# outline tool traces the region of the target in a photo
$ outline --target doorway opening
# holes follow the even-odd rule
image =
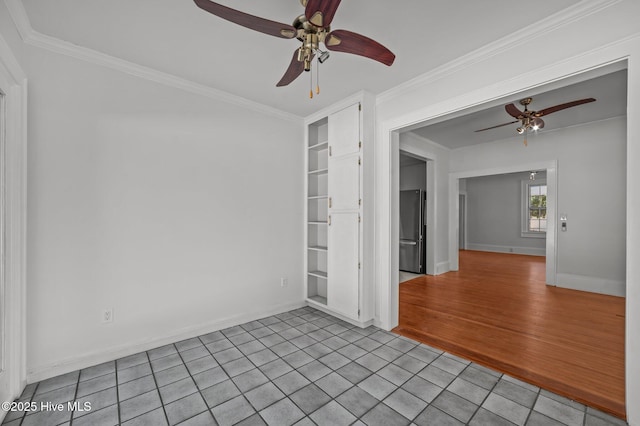
[[[399,147],[398,164],[398,178],[396,182],[395,197],[399,214],[398,233],[398,260],[399,282],[404,282],[422,275],[435,275],[436,266],[435,239],[435,195],[434,162],[427,153],[417,150],[409,144],[402,143]]]
[[[461,250],[466,250],[467,228],[467,200],[466,187],[465,190],[461,190],[459,194],[459,226],[458,249]]]
[[[626,152],[626,108],[620,114],[605,118],[600,118],[589,122],[552,131],[547,130],[545,134],[529,140],[530,146],[522,149],[522,140],[515,137],[509,137],[490,142],[480,148],[462,147],[450,149],[448,155],[441,155],[448,160],[440,164],[447,168],[448,183],[443,192],[438,185],[438,199],[448,204],[447,219],[444,221],[448,227],[448,270],[459,272],[454,274],[447,274],[438,280],[429,281],[427,276],[422,282],[423,289],[432,289],[439,286],[449,292],[458,284],[462,286],[472,282],[488,285],[458,291],[457,295],[466,296],[467,300],[460,300],[460,306],[474,306],[478,308],[483,303],[481,298],[467,299],[471,297],[488,296],[486,307],[489,311],[497,306],[504,307],[511,306],[508,301],[496,302],[497,291],[489,290],[489,282],[483,281],[490,277],[494,282],[499,282],[499,277],[491,275],[492,270],[486,266],[493,255],[476,264],[477,268],[471,275],[463,275],[466,271],[459,266],[461,256],[459,249],[463,247],[467,249],[508,253],[537,254],[546,256],[546,264],[523,264],[522,271],[528,268],[543,272],[541,279],[538,273],[534,274],[538,283],[542,282],[553,285],[559,285],[570,288],[574,285],[592,285],[586,275],[577,277],[583,271],[597,279],[594,264],[606,257],[614,259],[610,269],[624,275],[616,275],[608,283],[606,278],[592,280],[620,287],[624,296],[625,280],[624,273],[626,264],[620,259],[627,259],[626,250],[620,250],[619,244],[614,248],[615,256],[611,256],[611,250],[600,250],[596,248],[590,251],[586,250],[590,245],[576,243],[584,236],[591,236],[603,226],[596,223],[588,226],[588,232],[581,231],[581,225],[593,222],[595,212],[583,204],[589,200],[574,194],[585,193],[579,189],[587,181],[594,183],[605,193],[616,192],[619,196],[614,203],[608,203],[618,215],[614,222],[621,225],[613,230],[608,236],[615,235],[619,237],[617,241],[625,241],[624,225],[629,219],[624,215],[625,209],[624,202],[619,202],[626,196],[625,189],[626,177],[625,167],[627,163]],[[525,210],[522,206],[522,198],[524,194],[525,182],[530,179],[533,171],[539,184],[546,171],[546,204],[543,218],[540,205],[532,205],[538,212],[528,218],[530,222],[537,221],[537,228],[529,223],[526,228],[524,226],[527,222],[522,214],[515,214],[513,218],[515,222],[511,225],[499,220],[497,228],[490,232],[494,237],[504,233],[507,226],[516,233],[518,238],[532,238],[521,234],[539,232],[544,218],[545,238],[538,238],[538,245],[512,241],[505,242],[487,240],[481,241],[471,238],[471,224],[476,218],[471,218],[473,207],[468,185],[482,179],[489,180],[498,175],[521,173],[514,181],[516,190],[519,195],[513,201],[517,212],[522,208],[523,215]],[[606,348],[600,347],[604,351],[615,347],[616,359],[611,362],[620,367],[610,375],[613,384],[605,396],[600,389],[586,389],[587,394],[572,393],[547,384],[543,387],[563,394],[575,397],[590,405],[594,405],[623,417],[625,410],[624,399],[625,375],[624,366],[624,299],[618,298],[615,311],[610,314],[620,318],[615,327],[602,333],[610,337],[615,335],[617,340],[608,342]],[[539,310],[529,311],[533,315],[524,319],[522,331],[524,335],[529,334],[533,338],[522,342],[522,348],[534,345],[539,348],[544,348],[541,342],[560,328],[566,321],[560,321],[557,326],[550,326],[543,331],[539,330],[531,332],[532,323],[537,326],[551,319],[551,315],[540,316],[539,312],[547,312],[553,305],[554,299],[550,298],[538,304]],[[451,318],[459,312],[447,312],[455,303],[452,294],[438,301],[432,300],[426,309],[434,311],[443,306],[444,311],[438,311],[442,318]],[[505,331],[504,341],[512,340],[514,330],[502,326],[506,324],[514,324],[508,317],[501,320],[492,320],[494,325],[486,326],[492,330],[485,341],[489,340],[500,330]],[[468,326],[459,325],[457,335],[469,329],[472,324],[479,325],[479,318],[473,318],[481,309],[469,311]],[[573,291],[541,285],[533,291],[539,294],[553,294]],[[558,199],[558,164],[561,164],[563,191],[561,208]],[[519,310],[512,311],[515,316],[527,312],[526,308],[532,306],[531,299],[526,299]],[[522,370],[521,373],[513,372],[516,377],[531,379],[536,373]],[[586,301],[582,304],[576,303],[575,317],[585,314],[584,304],[591,303]],[[568,359],[579,359],[565,353],[556,357],[561,364]],[[547,348],[540,351],[540,359],[551,353],[546,349],[559,347],[552,342]],[[474,360],[472,354],[453,348],[450,350]],[[568,362],[563,368],[567,371],[570,366],[581,368],[580,362]],[[619,93],[626,93],[626,72],[620,81],[624,81]],[[508,256],[502,255],[502,262],[492,263],[494,269],[501,267]],[[568,270],[578,264],[581,270],[573,275]],[[511,350],[504,348],[496,354],[497,359]],[[412,299],[424,302],[431,300],[425,295]],[[617,101],[625,108],[626,97],[622,95]],[[437,325],[445,328],[456,327],[450,322]],[[466,342],[473,342],[478,333],[466,337]],[[497,368],[507,372],[506,364],[511,361],[501,360],[505,363]],[[600,172],[604,163],[603,159],[607,159],[607,172]],[[535,366],[536,358],[527,362],[525,367]],[[390,145],[393,150],[398,142],[392,136]],[[596,299],[603,296],[588,292],[587,296]],[[430,331],[437,327],[435,321],[429,321]],[[567,304],[573,304],[576,297],[566,298]],[[513,294],[514,298],[520,298],[528,292],[524,291],[520,294]],[[592,163],[598,164],[599,169],[584,166]],[[585,333],[593,332],[597,327],[585,328]],[[403,287],[399,298],[402,311],[402,293],[407,287]],[[462,278],[457,284],[450,280],[456,277]],[[569,210],[576,213],[568,214],[569,228],[567,232],[567,214]],[[607,84],[608,92],[617,85]],[[437,140],[430,143],[444,146]],[[476,357],[477,360],[485,359],[483,355]],[[599,398],[610,398],[603,403]],[[569,346],[565,350],[571,352],[573,347]],[[485,193],[484,197],[489,198],[493,195]],[[606,146],[602,144],[602,140],[608,140]],[[426,315],[426,311],[420,313],[421,318]],[[563,267],[558,274],[558,264]],[[412,306],[413,311],[419,311],[416,306]],[[615,181],[609,179],[614,176],[619,180]],[[502,203],[492,202],[493,207]],[[575,377],[582,376],[582,373],[575,373]],[[529,381],[544,384],[535,379]],[[594,250],[599,250],[597,255],[592,254]],[[398,139],[405,133],[403,129]],[[604,238],[605,242],[614,238]],[[603,360],[595,360],[595,365]],[[615,294],[615,287],[612,292],[606,294]],[[559,318],[563,313],[558,310]],[[428,142],[431,138],[423,137]],[[495,210],[489,213],[496,215]],[[492,345],[484,345],[490,349]],[[581,289],[590,291],[587,287]],[[511,289],[505,286],[506,291]],[[564,371],[558,368],[558,372]],[[615,191],[611,188],[620,189]],[[601,383],[605,382],[604,377]],[[536,147],[531,149],[531,145]]]
[[[400,150],[399,159],[400,174],[399,179],[399,213],[400,217],[399,230],[399,262],[400,282],[404,282],[422,275],[426,274],[427,225],[426,221],[427,193],[427,162],[423,159],[404,152]]]
[[[25,242],[26,238],[26,111],[26,77],[1,36],[0,39],[0,180],[0,212],[1,234],[0,309],[1,318],[0,371],[0,401],[11,401],[18,397],[26,383],[26,330]],[[3,410],[0,414],[0,420],[5,415]]]
[[[554,210],[556,200],[549,197],[547,181],[547,170],[524,170],[516,172],[459,178],[458,209],[458,249],[527,255],[546,257],[547,238],[555,238],[555,226],[548,226],[550,216],[549,209]]]
[[[2,376],[6,376],[5,372],[6,368],[5,363],[5,346],[6,334],[5,313],[8,307],[7,304],[5,274],[5,261],[6,257],[5,252],[6,248],[5,229],[6,216],[5,211],[5,172],[6,144],[5,137],[6,133],[5,110],[5,100],[6,96],[0,89],[0,380],[2,380]],[[8,384],[2,383],[0,387],[4,388],[8,387]]]

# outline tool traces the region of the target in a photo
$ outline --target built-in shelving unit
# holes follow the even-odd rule
[[[375,263],[374,259],[375,223],[373,219],[374,206],[374,185],[375,179],[373,150],[375,106],[375,96],[362,92],[316,113],[305,120],[305,225],[306,229],[304,243],[306,301],[308,305],[365,328],[373,323],[375,308],[374,301]]]
[[[326,117],[308,126],[307,173],[307,254],[307,298],[323,305],[327,305],[327,250],[328,228],[328,120]]]

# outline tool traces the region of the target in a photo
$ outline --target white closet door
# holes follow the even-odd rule
[[[330,210],[357,210],[359,206],[360,170],[359,159],[359,155],[351,155],[338,158],[332,157],[329,161],[328,186],[328,195],[330,198]]]
[[[336,113],[330,115],[328,119],[328,137],[330,149],[330,157],[336,157],[359,152],[360,134],[360,115],[359,104],[355,104]]]
[[[330,214],[330,222],[328,236],[328,273],[327,306],[337,312],[354,319],[358,319],[359,299],[359,271],[358,267],[359,257],[359,228],[358,213],[352,212],[338,212]]]

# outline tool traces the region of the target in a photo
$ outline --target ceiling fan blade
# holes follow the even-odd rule
[[[195,4],[200,8],[208,12],[221,18],[253,30],[277,37],[288,39],[295,37],[297,33],[296,29],[290,25],[273,21],[247,14],[213,2],[208,0],[194,0]]]
[[[306,3],[305,16],[309,22],[318,27],[328,27],[331,23],[337,9],[340,4],[341,0],[308,0]]]
[[[286,86],[295,80],[304,70],[304,62],[298,61],[298,48],[294,52],[292,59],[285,73],[281,79],[276,85],[278,87]]]
[[[479,132],[488,130],[505,126],[519,122],[519,120],[515,120],[515,121],[510,122],[494,126],[478,130],[474,131],[476,132]]]
[[[508,114],[515,118],[519,119],[524,118],[524,116],[523,112],[518,109],[512,102],[511,104],[505,105],[505,109]]]
[[[325,44],[328,50],[354,54],[366,57],[380,62],[388,66],[392,65],[395,59],[395,55],[388,49],[379,43],[365,36],[346,30],[336,30],[329,33],[325,40]]]
[[[533,116],[539,117],[553,113],[558,111],[576,106],[583,104],[593,102],[597,100],[593,98],[588,98],[561,104],[538,111]]]

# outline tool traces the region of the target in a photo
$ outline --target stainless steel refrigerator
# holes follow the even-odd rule
[[[400,192],[400,226],[399,235],[400,239],[399,256],[399,269],[403,271],[425,274],[425,223],[424,216],[426,196],[424,190],[406,190]]]

